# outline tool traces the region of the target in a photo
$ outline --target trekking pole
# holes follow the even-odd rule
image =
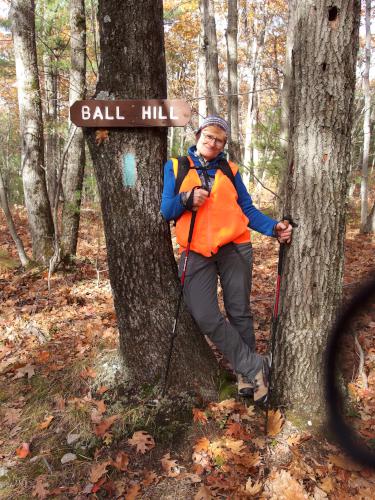
[[[276,285],[274,305],[272,317],[271,330],[271,361],[269,371],[269,380],[268,395],[266,403],[265,426],[265,434],[267,437],[268,426],[268,422],[269,404],[272,387],[273,364],[276,340],[276,332],[278,324],[279,312],[279,308],[280,290],[283,268],[286,244],[280,242],[278,259],[277,280]],[[284,216],[282,220],[283,223],[288,225],[290,224],[293,228],[298,226],[293,220],[290,216]]]
[[[163,398],[166,392],[166,391],[170,366],[174,344],[174,341],[177,335],[177,326],[183,294],[184,285],[186,274],[188,260],[193,233],[197,212],[198,211],[193,211],[190,224],[188,239],[185,254],[183,268],[180,281],[181,287],[177,305],[176,312],[174,320],[173,325],[167,362],[162,393]]]

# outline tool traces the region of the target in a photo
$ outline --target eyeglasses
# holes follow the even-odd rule
[[[221,147],[225,144],[225,140],[219,139],[209,134],[202,132],[202,134],[204,142],[209,142],[219,147]]]

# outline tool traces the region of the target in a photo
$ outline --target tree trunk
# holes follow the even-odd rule
[[[361,223],[360,232],[365,233],[367,229],[368,209],[368,170],[371,133],[370,121],[371,115],[371,100],[369,76],[371,56],[371,0],[366,0],[366,12],[365,16],[366,34],[365,67],[363,77],[364,109],[363,136],[363,150],[362,167],[361,190]]]
[[[366,224],[365,231],[367,233],[375,233],[375,201],[373,205],[373,206],[368,216]]]
[[[166,154],[166,130],[161,128],[135,128],[131,129],[112,129],[107,140],[99,145],[95,143],[95,131],[85,129],[99,187],[107,247],[109,271],[120,335],[120,344],[129,381],[135,384],[154,384],[162,381],[165,371],[171,331],[179,292],[176,266],[172,249],[169,226],[160,216],[160,206],[163,165]],[[166,74],[164,49],[162,0],[116,2],[112,0],[100,0],[98,14],[100,33],[101,58],[96,95],[96,99],[160,99],[166,97]],[[169,381],[175,390],[199,388],[207,392],[213,390],[215,361],[207,344],[185,312],[179,322]],[[124,18],[129,29],[124,29]]]
[[[50,206],[47,193],[44,169],[43,138],[43,129],[35,38],[35,13],[33,0],[12,0],[10,14],[12,25],[17,80],[20,123],[23,186],[30,230],[31,234],[34,260],[46,265],[53,251],[53,225]]]
[[[288,172],[288,153],[289,115],[289,99],[291,92],[292,64],[292,52],[295,26],[293,24],[295,21],[295,16],[292,15],[292,9],[289,9],[288,23],[286,43],[285,63],[284,68],[283,82],[280,101],[281,105],[280,128],[280,148],[283,154],[283,162],[279,180],[278,191],[279,197],[277,203],[277,210],[281,218],[284,214],[284,205],[286,198],[286,192]]]
[[[253,138],[254,130],[256,125],[258,104],[256,90],[257,85],[260,72],[262,54],[265,42],[266,21],[264,16],[261,27],[260,24],[255,18],[253,22],[253,36],[249,64],[250,68],[249,91],[250,92],[249,96],[246,123],[246,128],[244,154],[244,164],[252,168],[253,168]]]
[[[206,58],[206,76],[207,98],[207,111],[208,115],[218,115],[220,112],[219,97],[219,83],[218,60],[217,40],[216,31],[216,27],[214,11],[214,0],[201,0],[201,12],[204,29],[204,43]]]
[[[47,188],[50,204],[53,207],[56,192],[58,155],[57,115],[57,70],[55,66],[55,57],[50,53],[50,49],[46,47],[46,51],[43,55],[44,78],[45,92],[44,112],[45,144],[45,156],[46,178]]]
[[[64,183],[64,201],[62,223],[62,256],[65,258],[76,255],[80,215],[80,211],[85,160],[85,143],[82,129],[77,129],[72,140],[70,147],[67,154],[65,182]],[[86,35],[85,0],[71,0],[70,5],[71,49],[71,58],[70,81],[69,102],[71,106],[75,101],[84,99],[86,90]]]
[[[227,49],[228,81],[228,120],[230,128],[230,135],[228,147],[230,159],[237,163],[242,163],[239,139],[239,112],[238,89],[237,58],[237,41],[238,23],[237,0],[228,0],[228,24],[226,33]]]
[[[24,268],[30,263],[29,259],[26,254],[24,248],[22,241],[18,235],[10,210],[2,176],[1,171],[0,172],[0,205],[3,210],[10,233],[15,243],[21,264]]]
[[[276,402],[311,420],[324,418],[324,356],[328,335],[341,300],[348,173],[350,166],[352,115],[355,81],[355,73],[360,15],[360,0],[337,0],[334,7],[328,0],[291,0],[290,7],[293,18],[292,65],[291,92],[289,96],[290,142],[288,162],[289,170],[286,211],[300,224],[295,232],[293,242],[286,252],[281,290],[280,317],[276,335],[277,340],[275,356],[274,381]]]
[[[201,23],[201,32],[199,38],[198,61],[197,67],[198,91],[198,125],[200,126],[203,120],[207,115],[207,106],[205,97],[207,92],[206,81],[206,53],[203,21]],[[202,11],[202,2],[200,2],[201,18],[203,20]]]

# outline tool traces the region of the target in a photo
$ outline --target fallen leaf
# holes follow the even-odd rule
[[[103,437],[107,431],[119,417],[119,415],[114,415],[107,418],[108,419],[103,419],[99,424],[95,426],[95,434],[100,437]]]
[[[50,353],[47,351],[41,351],[40,353],[39,351],[37,358],[36,357],[37,362],[42,364],[43,363],[47,362],[50,358]]]
[[[204,451],[208,451],[210,443],[210,441],[205,437],[201,437],[196,443],[193,448],[194,451],[197,452]]]
[[[357,463],[352,461],[352,460],[344,455],[334,455],[330,454],[328,457],[329,461],[334,465],[342,469],[353,472],[354,471],[360,471],[364,468],[363,467]]]
[[[94,484],[98,482],[106,472],[107,471],[107,467],[111,464],[111,461],[107,461],[97,464],[95,464],[91,467],[89,481]]]
[[[46,418],[43,422],[38,425],[38,427],[40,430],[44,430],[48,428],[54,418],[55,417],[51,415],[47,417]]]
[[[117,454],[115,459],[112,463],[112,465],[120,471],[126,471],[129,463],[129,458],[128,454],[123,451],[119,451]]]
[[[26,374],[28,379],[30,379],[34,374],[35,376],[35,367],[32,365],[29,364],[25,366],[16,370],[16,375],[12,378],[14,379],[18,379],[23,378]]]
[[[233,452],[238,454],[238,453],[242,452],[243,448],[244,448],[244,444],[243,440],[235,440],[228,438],[224,441],[225,446]]]
[[[15,424],[19,422],[21,416],[22,410],[20,409],[12,408],[8,408],[5,413],[4,424],[9,426],[13,426]]]
[[[272,500],[278,500],[282,499],[287,500],[307,500],[308,496],[302,485],[292,477],[290,473],[286,471],[282,470],[275,473],[269,478],[265,484],[265,489],[267,493],[267,498],[270,498]]]
[[[133,446],[136,446],[137,450],[137,452],[139,452],[143,454],[155,447],[155,442],[152,436],[147,433],[144,431],[138,431],[134,433],[132,438],[128,439],[128,443]]]
[[[167,477],[176,477],[180,474],[181,470],[180,466],[178,465],[176,460],[172,460],[170,457],[170,453],[166,453],[161,460],[163,470],[167,473]]]
[[[152,484],[157,482],[158,481],[158,477],[156,473],[152,471],[146,471],[144,478],[142,481],[142,484],[146,487],[151,485]]]
[[[203,485],[202,484],[197,493],[194,497],[194,500],[209,500],[213,499],[213,497],[210,490],[207,486]]]
[[[328,476],[324,478],[319,485],[320,489],[321,489],[326,493],[331,493],[334,491],[335,487],[333,478],[329,476]]]
[[[296,446],[300,444],[302,436],[301,434],[295,434],[288,437],[287,442],[289,446]]]
[[[29,444],[24,442],[20,447],[16,449],[16,453],[19,458],[23,459],[27,457],[30,453],[30,451]]]
[[[257,481],[253,483],[251,479],[252,478],[249,478],[245,486],[245,491],[251,495],[254,496],[258,495],[262,489],[263,486],[262,485],[259,481]]]
[[[87,368],[81,372],[80,375],[83,379],[91,378],[95,379],[97,375],[95,371],[91,368]]]
[[[96,144],[99,145],[108,140],[109,138],[109,131],[105,129],[98,129],[97,131],[96,129],[95,140]]]
[[[101,488],[105,482],[106,481],[106,477],[104,477],[102,478],[92,486],[91,491],[88,493],[94,493],[94,494],[98,492]]]
[[[192,409],[193,413],[193,421],[198,423],[205,424],[209,421],[208,420],[206,414],[201,410],[197,408],[194,408]]]
[[[100,414],[104,414],[106,411],[106,406],[104,402],[105,401],[99,400],[100,401],[93,400],[93,402],[97,407],[97,409]]]
[[[32,496],[37,498],[41,500],[44,500],[50,493],[46,487],[48,487],[48,483],[46,481],[47,474],[44,474],[37,477],[35,485],[33,490],[32,491]]]
[[[141,486],[137,483],[138,484],[133,484],[130,488],[126,493],[124,498],[126,499],[124,500],[136,500],[141,490]]]
[[[76,460],[77,458],[77,456],[75,454],[71,453],[66,453],[68,454],[64,454],[60,461],[63,465],[67,463],[69,463]]]
[[[239,422],[233,422],[228,425],[228,426],[226,430],[225,435],[235,438],[246,440],[252,439],[251,438],[251,437],[242,426]]]
[[[267,434],[270,436],[275,436],[280,433],[281,430],[284,422],[284,419],[279,409],[275,411],[271,410],[268,414]]]
[[[109,390],[109,388],[105,386],[101,386],[97,391],[98,394],[101,395],[102,395]]]

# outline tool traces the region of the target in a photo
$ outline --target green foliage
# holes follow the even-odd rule
[[[259,171],[266,170],[270,177],[277,178],[282,170],[283,165],[285,161],[283,151],[280,144],[280,117],[281,111],[280,107],[275,109],[269,109],[265,111],[263,121],[259,121],[255,129],[253,144],[255,148],[259,151],[259,159],[256,164],[252,163],[249,168],[255,168]]]

